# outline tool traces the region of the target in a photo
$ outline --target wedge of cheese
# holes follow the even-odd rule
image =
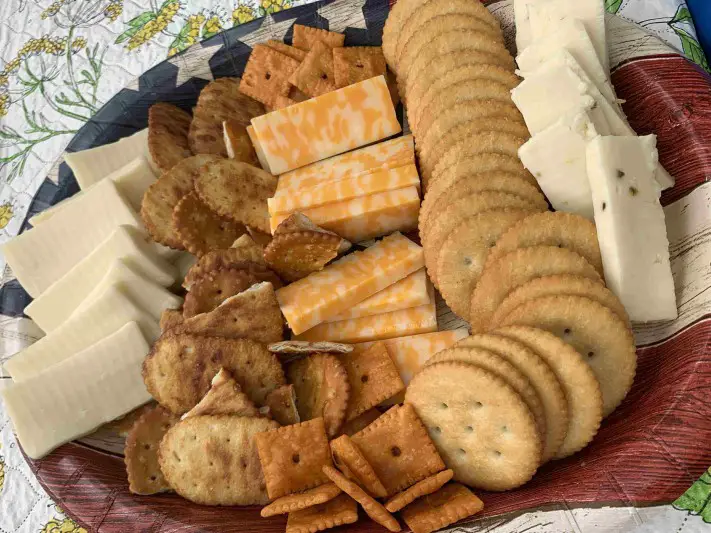
[[[272,173],[279,174],[361,147],[394,135],[401,130],[384,76],[378,76],[252,119],[252,127]]]
[[[382,340],[397,337],[415,335],[437,331],[437,319],[433,288],[431,294],[431,303],[412,308],[336,322],[320,324],[294,337],[295,340],[312,341],[327,341],[347,343],[356,343]]]
[[[139,326],[134,322],[128,322],[99,341],[49,369],[39,373],[22,382],[13,384],[1,391],[4,404],[24,452],[33,459],[38,459],[65,443],[90,433],[103,424],[120,417],[152,399],[145,387],[141,373],[143,361],[150,348]]]
[[[351,308],[344,313],[324,321],[325,323],[336,322],[361,317],[381,314],[393,311],[415,307],[431,303],[427,277],[425,269],[421,269],[406,277]]]
[[[138,157],[144,157],[156,172],[148,147],[148,129],[144,129],[130,136],[113,143],[106,144],[93,148],[65,154],[64,159],[73,172],[76,179],[81,189],[85,189],[98,182],[110,174],[120,169]]]
[[[51,332],[67,319],[104,277],[113,261],[119,259],[133,270],[163,287],[172,286],[178,279],[178,269],[160,257],[152,247],[150,238],[143,232],[131,226],[118,226],[111,235],[65,275],[54,283],[36,299],[25,308],[25,313],[36,322],[39,327],[46,332]]]
[[[379,193],[413,186],[419,188],[420,180],[415,164],[410,164],[390,169],[378,169],[369,173],[365,173],[331,182],[323,183],[307,189],[294,190],[291,194],[278,196],[268,199],[268,207],[270,215],[286,214],[344,201]]]
[[[298,335],[329,318],[341,314],[350,308],[412,273],[424,267],[423,249],[398,232],[383,239],[366,250],[350,254],[319,271],[276,291],[276,295],[283,313],[294,334]]]
[[[417,187],[410,187],[402,189],[385,192],[305,210],[301,212],[320,227],[334,232],[352,242],[360,242],[397,231],[407,232],[416,228],[420,206],[420,199]],[[271,217],[270,221],[272,234],[278,226],[288,215],[284,214]]]
[[[121,195],[113,182],[104,180],[56,213],[51,224],[42,224],[19,235],[3,246],[3,252],[14,274],[23,287],[33,298],[37,297],[95,249],[100,244],[120,225],[125,224],[139,228],[143,226],[136,213]]]
[[[326,182],[331,182],[379,169],[394,168],[415,163],[414,150],[414,141],[412,135],[406,135],[326,159],[280,175],[275,196],[284,195],[296,190],[304,190]]]
[[[137,322],[147,340],[151,343],[160,335],[160,328],[155,318],[139,307],[120,288],[111,286],[100,297],[84,310],[75,314],[55,330],[14,356],[4,366],[16,382],[22,382],[62,361],[66,360],[105,337],[128,322]]]
[[[271,173],[272,172],[270,168],[264,152],[254,131],[253,126],[249,125],[246,129],[249,137],[252,142],[256,154],[259,162],[262,168],[266,171]]]

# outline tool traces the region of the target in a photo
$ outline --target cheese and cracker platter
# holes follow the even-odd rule
[[[64,160],[80,191],[30,218],[28,229],[2,247],[8,266],[31,300],[23,311],[46,335],[4,363],[13,383],[0,391],[22,450],[51,494],[88,529],[99,531],[279,531],[309,533],[345,526],[352,531],[431,531],[560,502],[569,505],[662,502],[679,488],[672,483],[653,489],[655,468],[621,481],[628,469],[645,466],[644,441],[662,424],[648,403],[669,401],[659,375],[674,356],[681,362],[666,378],[692,372],[692,360],[639,333],[681,319],[681,280],[664,205],[693,189],[685,169],[669,153],[667,132],[638,127],[639,119],[624,112],[636,95],[619,94],[604,1],[524,0],[484,3],[474,0],[402,0],[359,6],[336,0],[344,20],[362,8],[367,30],[324,27],[317,15],[328,3],[301,11],[283,39],[267,38],[237,46],[242,61],[190,89],[154,94],[134,120],[137,132],[67,153]],[[685,451],[686,474],[709,461],[708,450]],[[689,440],[711,436],[709,424],[686,429]]]

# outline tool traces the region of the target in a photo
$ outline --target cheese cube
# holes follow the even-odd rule
[[[364,173],[378,169],[388,169],[415,163],[413,135],[405,135],[327,159],[280,175],[275,196],[289,194],[298,189],[306,189],[326,182],[330,182]]]
[[[139,228],[143,226],[136,213],[119,193],[114,182],[103,180],[94,187],[69,204],[54,215],[52,224],[42,224],[19,235],[2,247],[7,261],[16,277],[26,291],[33,297],[37,297],[56,281],[63,276],[100,244],[115,230],[116,226],[124,224]]]
[[[252,142],[256,154],[259,162],[262,168],[266,171],[271,173],[267,159],[255,132],[253,126],[249,125],[246,129],[249,137]]]
[[[151,239],[144,233],[131,226],[118,226],[107,239],[98,246],[66,274],[54,283],[36,299],[25,308],[25,313],[36,322],[38,326],[46,332],[51,332],[67,319],[103,278],[113,261],[120,259],[138,273],[164,287],[171,286],[178,278],[178,273],[175,267],[158,256],[151,245]]]
[[[366,250],[352,253],[336,261],[323,269],[276,291],[276,295],[283,313],[294,334],[298,335],[322,322],[329,317],[338,315],[424,266],[423,249],[398,232],[383,239]]]
[[[379,169],[369,173],[365,173],[331,182],[323,183],[307,189],[306,188],[292,191],[290,195],[283,195],[268,199],[268,206],[270,215],[287,214],[308,209],[378,193],[415,186],[419,188],[420,180],[415,164],[411,164],[391,169]]]
[[[420,204],[419,192],[415,186],[402,189],[385,192],[305,210],[301,212],[320,227],[334,232],[352,242],[360,242],[397,231],[409,231],[417,227]],[[271,217],[270,221],[272,234],[276,228],[289,215],[283,214]]]
[[[147,340],[151,343],[160,335],[160,328],[156,319],[139,307],[119,288],[112,286],[84,310],[75,314],[53,331],[11,358],[4,366],[16,382],[22,382],[50,367],[75,355],[129,322],[137,322]]]
[[[642,322],[673,319],[677,317],[676,297],[669,256],[669,243],[667,238],[664,213],[659,201],[660,189],[653,177],[658,164],[655,135],[642,137],[598,137],[588,144],[587,165],[595,213],[595,219],[607,286],[620,298],[632,321]]]
[[[38,459],[65,443],[90,433],[103,424],[122,416],[152,399],[145,387],[141,373],[143,361],[150,348],[136,322],[129,322],[76,355],[20,383],[15,383],[1,391],[5,406],[23,450],[31,458]]]
[[[420,269],[406,277],[351,308],[346,312],[323,321],[327,323],[341,321],[360,317],[376,315],[393,311],[415,307],[430,303],[429,283],[424,269]]]
[[[586,150],[587,142],[598,135],[596,130],[585,109],[563,117],[557,122],[535,135],[520,147],[519,156],[524,166],[532,173],[554,209],[575,213],[592,220],[594,216],[592,198],[587,174],[586,159]]]
[[[272,173],[280,174],[341,153],[387,138],[401,131],[384,76],[378,76],[252,119],[252,126]]]

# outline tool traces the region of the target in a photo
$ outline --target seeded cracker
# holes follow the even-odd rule
[[[249,57],[239,88],[242,93],[268,106],[273,106],[277,96],[288,97],[290,87],[288,79],[299,67],[300,61],[283,54],[268,46],[257,44],[253,49]]]
[[[446,468],[443,462],[424,426],[410,404],[393,407],[359,433],[352,436],[353,442],[357,445],[384,485],[389,496],[396,494],[431,475]]]
[[[269,415],[283,426],[298,424],[301,420],[296,405],[296,395],[293,385],[284,385],[274,390],[267,395],[265,401],[265,407],[269,408]]]
[[[213,377],[223,368],[230,372],[251,401],[258,405],[263,405],[267,394],[286,383],[281,365],[275,356],[267,351],[262,344],[246,339],[229,339],[177,333],[159,338],[146,358],[143,367],[143,377],[148,391],[160,404],[177,414],[185,413],[198,404],[210,388]]]
[[[357,502],[361,505],[370,518],[387,529],[392,532],[397,532],[401,530],[400,524],[382,505],[370,496],[360,487],[355,483],[349,480],[333,467],[329,466],[324,466],[323,471],[337,486]]]
[[[351,389],[351,394],[346,418],[347,422],[353,419],[403,390],[405,386],[400,376],[397,368],[390,357],[384,343],[379,342],[365,350],[342,355],[340,359],[344,365],[347,373]]]
[[[403,510],[403,518],[408,526],[412,529],[413,533],[429,533],[448,526],[477,513],[482,510],[484,506],[483,502],[466,487],[457,483],[446,486],[433,494],[424,497],[414,503]]]
[[[280,41],[274,40],[268,40],[265,45],[271,48],[300,62],[304,60],[307,55],[307,52],[293,46],[290,46]]]
[[[260,416],[259,411],[228,371],[222,368],[212,380],[210,389],[195,407],[183,415],[182,419],[194,416],[209,415],[229,415],[251,417],[256,417]]]
[[[404,508],[417,499],[428,494],[435,492],[452,479],[454,472],[450,469],[448,469],[433,475],[419,482],[400,493],[394,496],[389,500],[385,504],[386,509],[391,512],[396,512]]]
[[[255,439],[267,487],[269,497],[273,499],[316,487],[329,481],[328,477],[321,470],[323,466],[328,466],[332,463],[323,418],[316,419],[258,434]]]
[[[346,477],[356,482],[368,492],[372,497],[382,498],[387,495],[385,488],[370,464],[359,449],[347,435],[343,435],[338,438],[330,442],[331,450],[334,463],[339,470],[341,470]]]
[[[183,316],[187,319],[196,315],[212,311],[228,298],[246,290],[259,281],[257,276],[244,269],[236,267],[226,267],[215,270],[192,283],[191,288],[185,298]]]
[[[322,42],[316,41],[312,46],[306,57],[292,74],[288,81],[308,96],[315,97],[335,90],[334,69],[332,50]]]
[[[268,500],[265,490],[265,483],[255,445],[255,435],[277,427],[276,422],[263,418],[254,418],[220,415],[191,417],[183,420],[170,429],[161,442],[159,454],[160,465],[170,485],[183,497],[196,503],[208,505],[264,505]]]
[[[294,512],[327,502],[343,492],[333,483],[327,483],[300,493],[287,495],[277,499],[263,508],[260,513],[262,517],[267,517]]]
[[[148,125],[149,123],[148,144],[151,157],[160,170],[164,172],[170,169],[182,160],[192,155],[188,143],[188,132],[192,118],[189,114],[176,106],[163,102],[152,105],[149,109]]]
[[[378,409],[374,408],[366,411],[360,415],[345,423],[342,428],[342,433],[349,436],[352,436],[361,431],[381,416],[381,412]]]
[[[167,331],[178,325],[182,324],[183,320],[183,315],[182,310],[176,309],[166,309],[162,312],[159,325],[162,333],[163,332]]]
[[[381,47],[345,47],[333,49],[334,74],[336,87],[341,88],[357,83],[376,76],[385,75],[387,70],[386,62]]]
[[[328,47],[332,49],[344,46],[345,35],[340,33],[332,32],[322,29],[310,27],[298,24],[293,25],[293,46],[299,49],[307,51],[311,50],[316,42],[320,42]]]
[[[298,511],[290,512],[288,516],[286,528],[286,533],[313,533],[336,527],[342,525],[354,523],[358,521],[357,503],[346,494],[340,494],[339,496],[322,504],[317,505]]]
[[[162,473],[158,461],[158,447],[164,435],[174,424],[178,422],[179,418],[160,406],[154,406],[151,410],[146,412],[135,422],[126,439],[124,458],[128,475],[129,489],[134,494],[148,495],[171,490]]]

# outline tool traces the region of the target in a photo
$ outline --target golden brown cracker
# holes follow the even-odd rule
[[[301,231],[279,235],[275,235],[270,243],[265,247],[264,256],[267,263],[274,270],[284,279],[288,281],[296,281],[321,270],[332,260],[336,258],[340,249],[342,240],[339,236],[323,232],[307,231]]]
[[[228,298],[237,294],[247,289],[259,281],[257,276],[244,269],[237,267],[227,267],[217,269],[194,281],[191,285],[190,291],[186,295],[184,303],[183,317],[187,319],[199,314],[210,312],[215,309]]]
[[[307,51],[311,50],[317,41],[332,49],[344,46],[345,34],[333,32],[323,29],[310,27],[299,24],[294,24],[293,29],[293,46],[299,49]]]
[[[280,41],[274,40],[267,40],[264,44],[269,47],[300,62],[304,60],[307,55],[307,52],[298,48],[286,44]]]
[[[400,3],[396,3],[391,6],[383,28],[383,34],[382,38],[383,44],[383,51],[389,66],[396,71],[396,50],[403,26],[412,15],[414,11],[424,4],[426,0],[404,0]]]
[[[286,526],[286,533],[314,533],[342,525],[354,523],[358,521],[357,503],[350,497],[346,494],[341,494],[327,502],[289,513]]]
[[[178,309],[165,309],[162,313],[160,319],[159,325],[162,333],[163,332],[167,331],[178,325],[182,324],[183,320],[183,314],[182,310]]]
[[[253,239],[248,233],[246,233],[238,238],[231,246],[233,248],[255,248],[262,249]]]
[[[102,427],[122,437],[127,437],[136,422],[140,418],[146,413],[154,409],[158,405],[156,401],[151,401],[129,412],[123,416],[105,424]]]
[[[549,275],[568,274],[583,276],[597,282],[603,283],[595,268],[581,256],[570,250],[553,246],[534,246],[515,250],[486,265],[472,294],[470,324],[474,333],[486,331],[490,326],[492,317],[497,308],[510,292],[532,279]]]
[[[272,516],[291,513],[317,505],[322,504],[338,496],[342,491],[333,483],[327,483],[300,493],[291,494],[278,498],[268,505],[262,508],[260,515],[265,518]]]
[[[148,114],[148,147],[153,161],[162,172],[168,171],[179,162],[192,155],[188,142],[188,132],[192,118],[190,114],[171,104],[160,102],[150,106]]]
[[[383,506],[369,495],[359,486],[355,483],[349,480],[333,467],[329,466],[323,466],[323,473],[342,490],[357,502],[374,521],[393,532],[397,532],[401,530],[400,524]]]
[[[195,265],[190,268],[184,280],[183,285],[185,288],[190,289],[191,285],[198,279],[215,270],[227,267],[242,267],[246,268],[266,270],[266,263],[263,257],[263,250],[259,247],[255,245],[247,246],[233,247],[229,249],[211,251],[200,258]]]
[[[257,405],[263,405],[267,394],[286,383],[281,365],[275,355],[268,352],[262,344],[246,339],[230,339],[178,333],[160,337],[153,346],[143,365],[143,376],[148,392],[162,405],[177,414],[185,413],[197,405],[210,388],[212,378],[223,368],[230,372],[250,399]]]
[[[331,465],[330,451],[323,419],[317,418],[312,420],[294,425],[286,426],[259,434],[255,438],[256,444],[265,478],[269,497],[273,499],[310,489],[329,482],[328,477],[321,471],[322,467]]]
[[[259,162],[253,145],[245,126],[236,120],[226,120],[222,122],[224,142],[226,151],[229,158],[255,166],[259,166]]]
[[[349,403],[350,391],[351,387],[344,365],[340,362],[338,357],[329,354],[317,353],[305,357],[290,363],[286,370],[287,380],[295,387],[296,403],[300,419],[305,421],[317,418],[323,418],[327,435],[331,438],[337,435],[344,421]]]
[[[372,496],[378,498],[384,498],[388,493],[370,464],[359,449],[347,435],[342,435],[336,439],[331,441],[330,444],[333,460],[336,467],[340,470],[350,479],[356,482]]]
[[[445,486],[433,494],[425,496],[403,510],[403,518],[414,533],[431,533],[480,512],[485,504],[465,486],[457,483],[453,483]]]
[[[183,415],[183,419],[194,416],[209,415],[229,415],[251,417],[257,417],[261,414],[254,404],[244,392],[232,375],[222,367],[213,379],[209,390],[196,406]]]
[[[275,230],[272,237],[293,233],[310,232],[314,232],[332,236],[339,236],[335,233],[324,229],[315,224],[305,215],[299,212],[294,212],[278,224]],[[344,253],[353,245],[348,241],[342,238],[338,249],[338,253]]]
[[[446,468],[425,427],[411,405],[405,404],[391,408],[374,422],[352,437],[353,442],[357,445],[384,485],[389,496],[396,494],[431,475]]]
[[[182,420],[170,429],[161,442],[159,453],[160,467],[169,483],[181,496],[196,503],[207,505],[262,505],[268,502],[265,483],[255,445],[255,436],[278,426],[276,422],[263,418],[238,417],[227,415],[210,415],[193,417]]]
[[[129,432],[126,440],[124,458],[128,475],[129,491],[135,494],[148,495],[172,490],[170,486],[163,475],[158,460],[158,447],[165,433],[175,424],[179,421],[179,417],[160,406],[155,406],[150,410],[145,412],[134,424]]]
[[[333,49],[334,75],[336,87],[341,88],[381,75],[386,75],[387,67],[385,59],[383,55],[382,48],[378,47],[345,47]]]
[[[438,490],[445,484],[452,479],[454,472],[450,469],[448,469],[428,477],[405,490],[397,494],[388,500],[385,504],[386,509],[391,512],[395,512],[399,511],[417,499],[423,496],[434,493]]]
[[[384,343],[378,342],[365,350],[342,355],[341,360],[346,370],[351,389],[346,418],[347,422],[353,419],[403,390],[405,386],[396,367],[391,358]]]
[[[276,187],[276,178],[267,172],[247,164],[232,160],[224,159],[211,162],[205,165],[195,180],[195,189],[200,198],[204,202],[215,212],[232,220],[260,230],[266,232],[270,232],[269,217],[266,200],[274,194]]]
[[[334,66],[332,50],[322,42],[316,40],[305,58],[294,72],[290,75],[289,82],[305,94],[311,97],[315,97],[335,90]]]
[[[299,67],[300,61],[286,55],[266,45],[257,44],[253,48],[248,60],[238,89],[244,94],[258,101],[267,106],[273,106],[277,96],[288,97],[290,87],[288,79]]]
[[[283,426],[297,424],[301,421],[296,404],[296,397],[295,390],[293,385],[285,385],[273,390],[266,396],[264,404],[269,410],[269,415]]]
[[[475,365],[457,362],[442,362],[427,366],[412,379],[406,392],[406,403],[415,409],[425,425],[445,463],[454,471],[454,479],[471,486],[494,491],[510,490],[527,482],[534,474],[540,463],[541,445],[540,436],[533,416],[521,397],[503,380],[494,374]]]
[[[262,231],[254,227],[248,225],[247,230],[249,234],[257,244],[263,248],[268,245],[271,241],[272,237],[270,233]]]
[[[350,436],[352,436],[361,431],[381,416],[381,412],[377,408],[373,408],[366,411],[354,418],[348,421],[343,425],[342,430],[343,434]]]

